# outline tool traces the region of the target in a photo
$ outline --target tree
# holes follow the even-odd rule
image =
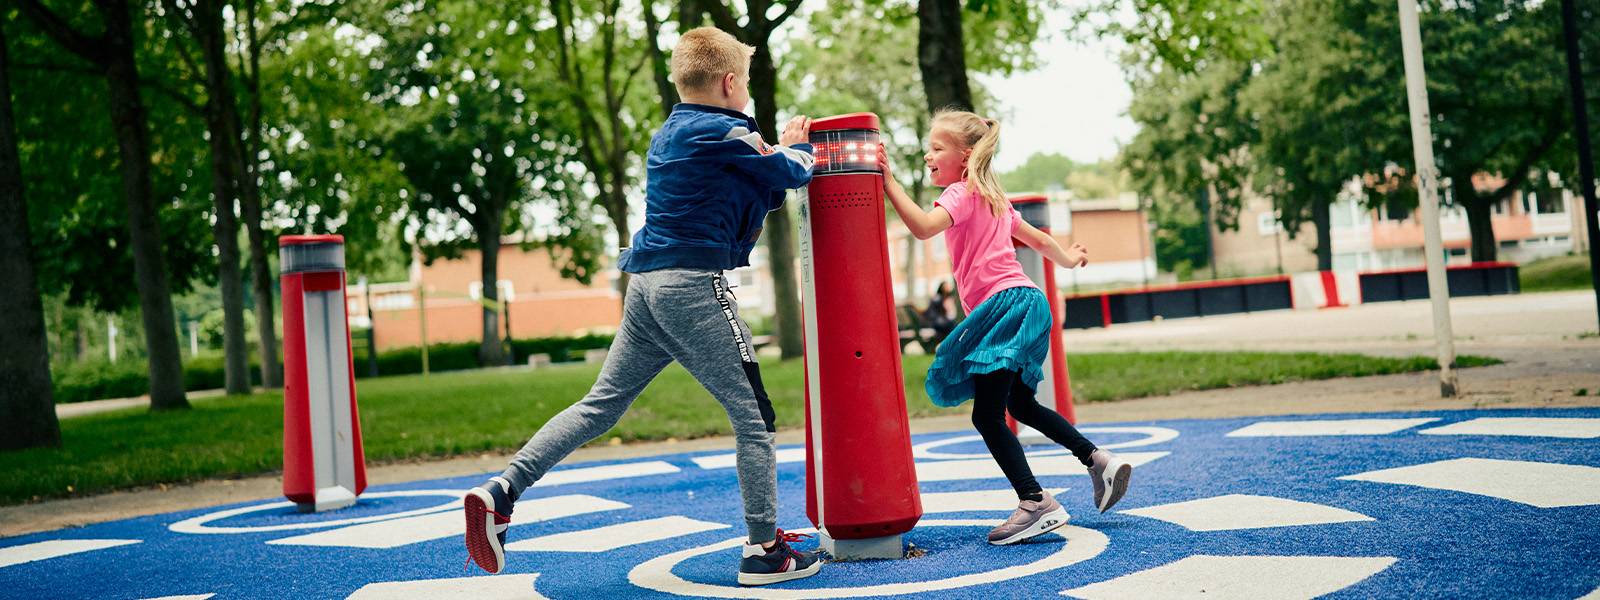
[[[954,107],[967,110],[975,109],[968,79],[960,0],[918,0],[919,31],[918,42],[918,58],[921,69],[924,94],[929,114],[946,107]]]
[[[430,257],[449,256],[473,242],[481,253],[482,297],[485,303],[479,358],[484,366],[504,363],[496,313],[499,251],[505,235],[529,228],[543,232],[543,245],[562,248],[563,274],[587,283],[597,272],[603,246],[576,175],[566,167],[575,160],[570,124],[562,122],[563,104],[572,99],[541,65],[552,64],[551,49],[536,43],[543,18],[539,7],[516,3],[494,4],[462,0],[423,6],[400,1],[358,23],[368,31],[381,32],[381,42],[367,54],[353,59],[373,65],[366,77],[368,95],[382,108],[381,119],[356,125],[370,128],[371,142],[387,160],[394,161],[415,193],[408,206],[418,224],[435,228],[437,242],[424,248]],[[539,201],[556,205],[557,223],[539,226],[527,222],[523,208]]]
[[[202,61],[198,63],[180,40],[174,44],[194,77],[202,82],[206,100],[200,110],[207,124],[215,221],[214,229],[219,269],[218,279],[224,313],[225,392],[231,395],[247,394],[251,391],[244,319],[243,281],[238,242],[238,219],[234,208],[240,189],[242,159],[239,155],[240,126],[234,92],[235,83],[228,62],[226,47],[228,41],[223,22],[224,0],[162,0],[166,15],[178,40],[191,38],[199,48]]]
[[[178,350],[167,269],[162,259],[162,242],[159,219],[152,191],[149,145],[133,35],[133,10],[125,0],[104,0],[98,3],[103,30],[98,36],[85,33],[36,0],[17,0],[21,11],[58,43],[100,69],[110,89],[111,116],[118,144],[134,264],[147,340],[152,411],[188,409],[183,383],[181,356]]]
[[[1045,4],[1015,0],[917,0],[918,32],[918,57],[924,94],[930,114],[948,106],[972,111],[980,109],[968,77],[969,72],[1002,73],[1033,66],[1032,45],[1039,37]]]
[[[1284,10],[1273,0],[1101,0],[1075,10],[1073,15],[1074,31],[1081,35],[1120,38],[1129,45],[1129,62],[1141,65],[1150,73],[1160,73],[1168,70],[1193,73],[1218,60],[1248,62],[1271,54],[1273,42],[1263,25],[1266,17]]]
[[[1550,151],[1568,141],[1557,6],[1495,1],[1469,4],[1425,2],[1420,16],[1438,163],[1447,180],[1452,202],[1466,210],[1472,237],[1472,260],[1495,260],[1498,245],[1491,226],[1491,208],[1527,184],[1531,174],[1557,160]],[[1378,0],[1355,1],[1303,0],[1287,15],[1279,41],[1280,54],[1263,77],[1263,115],[1264,136],[1271,144],[1272,163],[1285,170],[1284,182],[1330,198],[1353,175],[1392,188],[1388,164],[1409,165],[1413,161],[1399,37],[1394,34],[1396,5]],[[1386,199],[1369,187],[1369,203]],[[1491,183],[1479,174],[1499,175],[1501,183]],[[1481,191],[1475,180],[1490,184]]]
[[[746,0],[744,15],[738,14],[721,0],[697,0],[694,12],[709,15],[716,26],[756,49],[750,64],[750,84],[757,125],[767,143],[776,145],[779,133],[776,124],[778,84],[777,68],[770,45],[770,36],[802,6],[801,0]],[[769,267],[771,271],[776,309],[774,323],[782,358],[791,359],[803,356],[798,286],[794,270],[795,255],[794,226],[789,206],[769,212],[763,230],[767,238]],[[778,6],[782,9],[776,16],[768,16]],[[742,16],[744,25],[738,23]]]
[[[1132,84],[1136,95],[1128,113],[1142,128],[1123,150],[1120,160],[1132,175],[1132,183],[1142,197],[1148,199],[1157,228],[1154,234],[1158,267],[1181,272],[1211,264],[1210,231],[1235,229],[1242,199],[1258,167],[1253,146],[1259,139],[1254,110],[1243,103],[1241,93],[1252,80],[1253,66],[1225,60],[1205,65],[1199,73],[1169,69],[1134,77]]]
[[[0,437],[0,450],[62,446],[59,424],[55,413],[42,302],[34,272],[27,212],[10,85],[8,45],[4,31],[0,29],[0,281],[8,282],[0,291],[0,313],[8,316],[0,322],[0,421],[6,424],[6,435]]]
[[[651,108],[648,95],[635,91],[646,62],[664,58],[655,42],[654,16],[648,3],[644,7],[647,24],[643,44],[629,44],[629,40],[640,39],[640,32],[630,31],[619,16],[621,0],[603,0],[591,15],[574,11],[571,0],[552,0],[549,5],[556,25],[552,32],[558,53],[557,72],[570,100],[573,120],[578,124],[577,155],[598,192],[596,200],[611,221],[617,237],[616,248],[630,246],[628,193],[636,179],[638,159],[648,149],[649,137],[639,132],[653,130],[659,122]],[[616,289],[625,294],[629,279],[627,272],[620,273]],[[597,39],[581,40],[578,31],[594,31]],[[662,103],[662,111],[670,113],[671,106]],[[590,85],[590,76],[598,78],[598,85]],[[675,90],[670,101],[677,102]]]
[[[260,162],[263,149],[262,104],[260,86],[260,61],[262,45],[257,26],[257,8],[260,0],[241,0],[244,7],[245,38],[239,41],[241,72],[248,106],[242,132],[249,146],[236,153],[238,160],[240,207],[247,234],[252,286],[256,303],[255,309],[259,360],[263,388],[271,389],[282,388],[282,371],[276,334],[273,278],[268,264],[271,251],[263,227],[264,212],[260,183]]]

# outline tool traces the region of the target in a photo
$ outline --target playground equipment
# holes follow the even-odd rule
[[[299,512],[319,512],[353,505],[367,485],[354,383],[347,314],[343,237],[338,235],[293,235],[280,237],[280,263],[284,332],[284,495],[298,505]]]
[[[1048,407],[1053,400],[1055,410],[1070,422],[1076,424],[1075,413],[1064,350],[1063,332],[1060,326],[1064,318],[1063,300],[1056,286],[1055,265],[1038,252],[1014,240],[1017,258],[1028,278],[1044,292],[1049,302],[1053,325],[1050,330],[1049,348],[1044,367],[1044,376],[1037,389],[1037,400]],[[1051,231],[1051,221],[1046,197],[1042,195],[1022,195],[1012,197],[1011,202],[1026,222],[1048,235]],[[1044,439],[1043,435],[1025,426],[1021,426],[1008,416],[1008,425],[1025,440]]]
[[[923,514],[910,443],[888,252],[882,174],[876,158],[879,150],[879,120],[873,113],[858,113],[813,120],[810,138],[816,158],[812,183],[802,190],[800,248],[805,341],[807,433],[807,515],[818,528],[822,547],[839,559],[903,558],[901,535],[911,529]]]

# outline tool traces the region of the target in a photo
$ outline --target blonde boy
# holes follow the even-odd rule
[[[766,214],[783,206],[785,191],[809,183],[813,159],[807,139],[810,121],[801,115],[788,122],[776,147],[763,142],[754,120],[740,111],[749,103],[749,60],[755,49],[716,29],[708,27],[685,32],[672,53],[672,74],[682,100],[654,136],[647,156],[646,223],[619,256],[618,268],[633,275],[625,297],[623,318],[598,379],[586,396],[551,419],[520,449],[504,472],[468,492],[465,503],[467,548],[476,564],[493,574],[503,570],[505,534],[514,501],[570,452],[609,430],[656,375],[676,360],[721,404],[732,424],[736,439],[737,470],[749,535],[738,574],[741,585],[761,585],[814,575],[822,564],[812,552],[796,552],[785,543],[799,538],[776,529],[776,474],[773,409],[763,388],[747,324],[742,319],[722,271],[747,266]]]

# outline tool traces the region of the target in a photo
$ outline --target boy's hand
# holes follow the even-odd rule
[[[1074,268],[1085,265],[1088,263],[1087,250],[1083,247],[1081,243],[1075,243],[1065,251],[1070,263],[1063,266]]]
[[[807,143],[809,139],[809,132],[811,124],[811,120],[803,114],[792,118],[785,126],[780,135],[780,145],[789,146],[800,143]]]

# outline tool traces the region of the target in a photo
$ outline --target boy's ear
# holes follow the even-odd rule
[[[729,72],[724,75],[721,81],[721,92],[724,97],[729,97],[733,96],[737,85],[738,73]]]

